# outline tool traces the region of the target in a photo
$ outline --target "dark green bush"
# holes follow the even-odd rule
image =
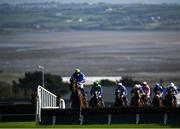
[[[100,82],[102,86],[112,86],[116,85],[116,82],[108,80],[109,79],[104,79],[106,80],[101,80]]]
[[[133,87],[135,83],[138,83],[138,81],[134,80],[130,77],[122,77],[121,83],[122,82],[124,86],[129,87]]]
[[[14,94],[20,94],[20,96],[26,97],[30,97],[32,93],[37,91],[38,84],[42,86],[42,73],[37,71],[38,72],[29,72],[25,73],[25,74],[24,78],[19,78],[19,82],[13,81],[13,90]],[[68,84],[63,82],[61,76],[57,75],[53,75],[49,73],[45,73],[44,76],[44,80],[45,88],[50,91],[56,94],[57,95],[61,95],[67,93],[69,90]]]

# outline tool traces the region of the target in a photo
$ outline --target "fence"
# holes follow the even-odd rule
[[[40,86],[38,86],[37,94],[37,98],[36,113],[36,121],[37,123],[41,122],[41,110],[44,109],[56,109],[60,107],[57,107],[57,96],[50,92],[44,88]]]
[[[43,109],[42,112],[42,120],[39,124],[47,124],[51,125],[60,124],[148,124],[152,123],[163,124],[179,124],[180,118],[180,108],[156,108],[152,107],[144,108],[124,107],[122,108],[108,108],[92,109],[88,108],[80,110],[78,109],[65,109],[61,110],[57,109]]]
[[[0,105],[0,122],[4,122],[17,121],[34,121],[35,119],[35,109],[34,105],[30,104],[2,104],[4,105]]]
[[[48,91],[44,88],[40,86],[38,86],[37,99],[36,118],[36,122],[39,124],[53,124],[51,125],[58,124],[111,124],[124,123],[131,124],[148,123],[152,123],[171,124],[175,124],[179,123],[180,119],[180,108],[165,108],[167,107],[159,108],[152,107],[144,108],[129,107],[117,108],[107,108],[93,109],[89,108],[83,109],[63,109],[59,110],[59,106],[58,108],[56,102],[57,96]]]

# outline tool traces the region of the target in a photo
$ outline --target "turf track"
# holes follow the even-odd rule
[[[75,128],[81,128],[85,129],[92,128],[168,128],[166,129],[171,128],[180,128],[180,125],[170,125],[154,124],[120,124],[104,125],[57,125],[53,126],[47,125],[36,125],[36,123],[34,122],[1,122],[0,124],[0,128],[64,128],[68,129]]]

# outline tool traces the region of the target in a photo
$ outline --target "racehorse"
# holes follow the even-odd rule
[[[163,103],[162,99],[160,95],[161,94],[160,91],[157,91],[157,92],[153,98],[152,103],[154,107],[163,107]]]
[[[92,108],[100,108],[105,107],[105,105],[101,97],[99,97],[99,95],[98,91],[95,91],[92,98],[90,99],[89,106]]]
[[[163,102],[164,106],[169,107],[176,107],[177,105],[177,100],[175,96],[173,94],[174,90],[173,92],[173,89],[169,89],[167,92],[167,94],[166,94],[164,99]]]
[[[117,90],[115,93],[116,98],[115,96],[115,98],[114,107],[118,107],[127,106],[127,102],[125,97],[124,97],[120,91],[121,90]]]
[[[130,106],[138,107],[142,107],[141,99],[140,94],[140,92],[138,88],[134,88],[133,90],[132,88],[131,94],[132,96]]]
[[[146,94],[142,94],[140,99],[142,104],[142,106],[151,106],[151,102],[149,97],[148,99],[148,97]]]
[[[84,108],[88,107],[87,106],[87,102],[85,96],[86,95],[83,95],[82,91],[78,88],[77,83],[78,82],[74,79],[71,79],[70,82],[70,88],[72,92],[71,95],[70,100],[71,98],[71,108],[81,108],[79,109]]]

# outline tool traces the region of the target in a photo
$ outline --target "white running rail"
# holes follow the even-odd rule
[[[36,112],[36,121],[37,123],[41,122],[41,109],[44,108],[51,108],[49,109],[56,108],[60,108],[58,107],[57,106],[57,96],[47,90],[41,86],[38,86],[37,93],[37,97]]]

